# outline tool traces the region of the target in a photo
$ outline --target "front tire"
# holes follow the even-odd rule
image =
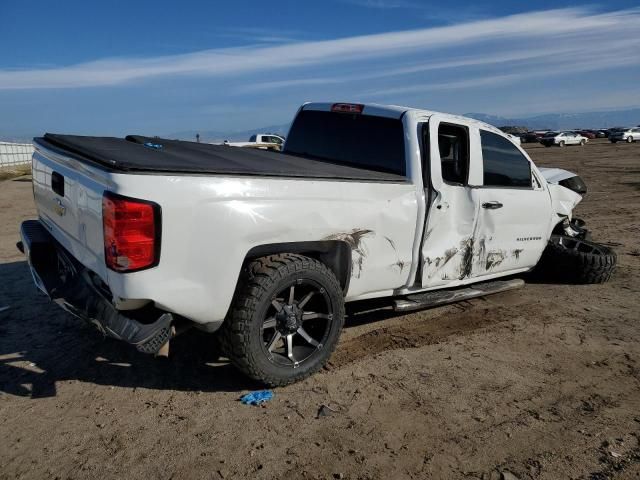
[[[543,275],[553,279],[575,284],[592,284],[603,283],[609,280],[615,269],[617,261],[617,257],[614,251],[608,247],[585,239],[580,239],[563,235],[551,235],[549,242],[536,269]]]
[[[558,145],[560,146],[558,147],[562,147],[561,148],[565,146],[565,141],[560,141]]]
[[[260,258],[250,262],[242,272],[230,311],[221,330],[225,352],[233,364],[247,376],[271,386],[282,386],[299,381],[315,373],[325,365],[336,346],[344,323],[344,300],[341,287],[334,274],[323,263],[305,256],[294,254],[280,254]]]
[[[587,142],[586,143],[586,139],[585,141],[584,139],[580,141],[580,146],[585,146]]]
[[[628,142],[626,143],[632,143],[634,140],[635,139],[631,136],[629,136],[626,141]]]

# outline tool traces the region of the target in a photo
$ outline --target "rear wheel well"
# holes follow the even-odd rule
[[[326,265],[335,275],[345,295],[348,289],[351,276],[352,262],[352,257],[351,248],[346,242],[342,241],[328,240],[324,241],[298,242],[289,242],[261,245],[253,248],[247,253],[244,263],[264,256],[285,253],[290,253],[304,255],[317,260]]]

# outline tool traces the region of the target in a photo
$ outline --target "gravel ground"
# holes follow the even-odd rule
[[[586,146],[546,149],[538,145],[527,147],[539,166],[556,166],[578,172],[586,181],[590,191],[576,213],[586,220],[596,239],[615,248],[620,266],[611,282],[603,285],[573,286],[530,282],[524,289],[406,315],[359,306],[349,316],[341,341],[327,369],[302,383],[275,390],[275,398],[264,407],[246,407],[237,401],[242,394],[257,388],[219,357],[207,335],[191,331],[174,340],[171,359],[153,359],[103,337],[48,302],[33,286],[25,262],[15,247],[19,221],[36,216],[28,178],[0,181],[0,310],[0,351],[0,478],[147,478],[170,479],[207,478],[332,478],[610,479],[628,479],[640,477],[640,242],[640,144],[617,144],[595,141]]]

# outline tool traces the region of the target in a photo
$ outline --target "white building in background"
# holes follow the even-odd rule
[[[31,162],[31,158],[34,151],[34,146],[29,143],[18,143],[0,142],[0,168],[15,166],[26,164]]]

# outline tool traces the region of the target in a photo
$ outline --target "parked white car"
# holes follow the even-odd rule
[[[573,131],[564,131],[560,132],[548,132],[541,138],[540,142],[547,147],[553,146],[555,145],[561,147],[568,145],[577,145],[584,146],[588,142],[588,138],[584,137],[580,133]]]
[[[610,143],[616,143],[620,141],[631,143],[635,141],[640,141],[640,127],[636,127],[634,128],[630,128],[615,130],[610,133],[609,137]]]
[[[578,175],[558,169],[539,171],[525,151],[496,128],[473,119],[405,107],[336,103],[307,103],[298,110],[282,152],[239,148],[138,136],[122,138],[46,134],[36,139],[33,160],[33,190],[39,218],[22,223],[20,249],[25,253],[36,285],[61,307],[97,326],[103,333],[136,346],[142,352],[167,354],[171,337],[190,326],[218,334],[227,356],[242,372],[271,386],[299,381],[321,368],[336,347],[345,317],[345,302],[385,297],[397,311],[407,311],[521,287],[524,282],[512,277],[543,264],[573,282],[592,283],[607,281],[615,265],[615,255],[609,248],[586,240],[582,223],[576,223],[571,214],[587,189]]]

